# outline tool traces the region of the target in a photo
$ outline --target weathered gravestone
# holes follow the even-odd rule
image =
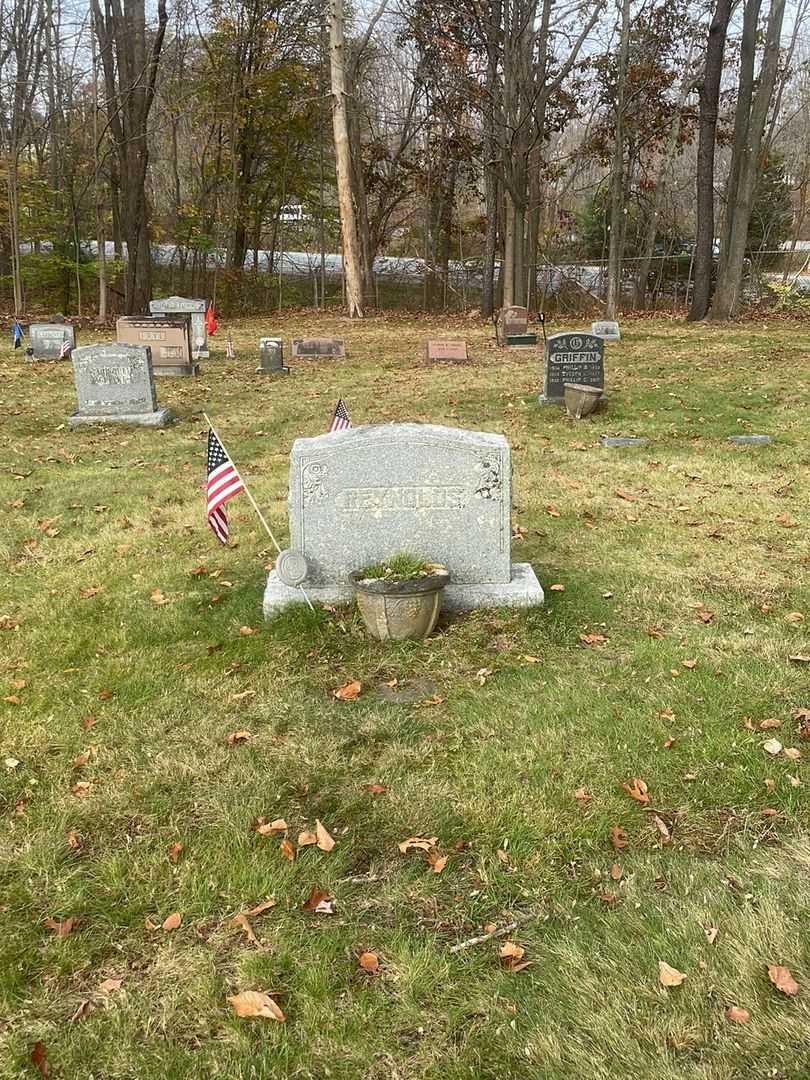
[[[605,320],[592,322],[591,333],[607,341],[621,341],[621,336],[618,322],[614,321]]]
[[[260,359],[260,364],[256,369],[256,373],[271,374],[289,374],[290,369],[283,364],[283,338],[261,338],[259,343]]]
[[[52,323],[34,323],[29,326],[29,345],[34,359],[41,360],[67,359],[70,351],[76,346],[76,333],[74,327],[67,323],[56,322]],[[63,347],[66,341],[70,348],[63,352]]]
[[[141,345],[151,349],[153,371],[155,376],[191,376],[199,374],[199,365],[192,361],[189,334],[189,317],[175,318],[156,316],[128,316],[117,319],[116,334],[119,343]]]
[[[165,427],[173,417],[169,409],[158,409],[149,348],[140,346],[115,343],[86,346],[75,350],[72,355],[73,369],[79,409],[68,421],[71,426],[104,422],[134,424],[152,427]]]
[[[346,354],[344,340],[336,338],[304,338],[300,339],[292,339],[291,354],[293,358],[306,359],[318,359],[328,357],[339,359],[344,359]]]
[[[460,340],[442,340],[432,339],[427,342],[426,348],[428,360],[436,362],[458,362],[468,360],[467,345],[466,341]]]
[[[190,335],[192,351],[196,359],[205,359],[209,358],[206,312],[207,305],[205,299],[192,299],[175,296],[150,301],[150,313],[156,315],[181,315],[190,317]]]
[[[528,308],[516,305],[512,305],[501,309],[498,319],[499,339],[502,343],[506,341],[507,336],[514,335],[523,335],[527,333],[528,327]]]
[[[538,400],[542,403],[564,403],[565,382],[604,388],[604,343],[602,339],[584,332],[554,334],[547,338],[545,352],[544,393]]]
[[[530,564],[511,562],[511,452],[504,436],[432,425],[396,424],[354,428],[337,433],[295,440],[291,455],[288,503],[291,547],[269,575],[263,607],[268,618],[292,602],[301,602],[301,591],[293,586],[300,580],[311,599],[331,603],[348,600],[353,596],[349,573],[398,552],[407,551],[427,561],[445,564],[452,575],[444,597],[444,606],[456,609],[505,606],[524,607],[543,603],[543,592]]]

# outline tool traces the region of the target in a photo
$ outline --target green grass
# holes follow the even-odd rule
[[[158,382],[159,399],[180,417],[170,431],[67,428],[75,400],[69,364],[26,365],[8,350],[0,353],[0,558],[0,731],[0,1078],[32,1077],[31,1046],[42,1039],[55,1076],[118,1080],[267,1077],[474,1080],[586,1078],[802,1078],[810,1074],[808,755],[793,714],[810,706],[810,667],[788,658],[810,654],[807,331],[795,324],[702,327],[661,320],[623,323],[623,342],[607,347],[608,410],[579,423],[536,403],[542,368],[534,353],[497,351],[476,320],[371,319],[361,325],[302,314],[232,325],[237,360],[224,360],[224,326],[200,380]],[[274,551],[243,497],[230,504],[233,546],[221,549],[203,520],[204,419],[209,412],[283,544],[288,456],[294,438],[324,431],[340,394],[357,423],[413,420],[503,432],[514,449],[514,558],[532,563],[547,593],[544,608],[445,617],[429,641],[380,644],[367,638],[354,611],[290,609],[271,625],[261,622],[261,592]],[[258,337],[276,330],[288,338],[313,330],[346,336],[349,359],[297,365],[287,380],[254,375]],[[275,838],[255,833],[257,817],[285,818],[291,841],[321,820],[338,843],[330,854],[309,845],[290,863]],[[451,953],[452,945],[529,915],[511,936],[533,963],[517,974],[500,966],[497,939]],[[225,997],[245,989],[277,992],[287,1023],[237,1018]],[[375,696],[377,683],[428,677],[439,689],[433,702],[398,707]],[[466,335],[474,361],[469,367],[426,365],[424,338]],[[449,863],[434,875],[422,851],[398,852],[400,840],[435,835]],[[277,906],[251,921],[258,949],[227,922],[270,895]],[[796,998],[783,997],[767,980],[767,963],[787,965],[803,988]],[[314,883],[335,897],[335,915],[310,915],[301,908]],[[644,447],[602,450],[601,433],[646,436]],[[659,959],[688,974],[683,986],[667,990],[658,983]],[[621,786],[637,776],[649,785],[649,809],[630,799]],[[727,434],[770,433],[772,446],[731,446]],[[354,678],[364,685],[358,701],[338,702],[331,691]],[[762,744],[774,735],[803,758],[768,757]],[[366,949],[380,956],[380,975],[363,974],[356,959]],[[81,919],[69,936],[59,939],[44,920]],[[177,910],[184,920],[177,931],[147,930]],[[752,1012],[745,1026],[724,1019],[730,1004]],[[623,829],[628,846],[613,850],[613,827]],[[107,978],[123,979],[119,991],[98,990]],[[653,814],[672,832],[663,845]]]

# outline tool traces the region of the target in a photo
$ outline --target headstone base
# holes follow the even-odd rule
[[[465,584],[449,584],[444,591],[442,606],[445,610],[458,611],[482,608],[524,608],[542,605],[544,601],[544,592],[530,563],[513,563],[511,569],[511,581],[507,583]],[[284,586],[273,569],[269,574],[263,602],[264,617],[269,620],[293,603],[305,602],[301,589]],[[313,603],[333,604],[350,602],[354,596],[354,589],[350,584],[313,587],[304,583],[304,588]]]
[[[290,367],[282,365],[280,368],[271,368],[260,365],[255,370],[255,374],[282,375],[289,375],[290,371]]]
[[[506,340],[507,347],[533,347],[537,346],[538,340],[537,335],[533,333],[520,334],[507,335]]]
[[[174,365],[163,363],[157,365],[153,363],[153,373],[155,377],[185,377],[198,376],[200,373],[200,365],[196,363],[190,365],[184,364],[180,364]]]
[[[170,409],[165,408],[149,413],[112,415],[108,416],[95,416],[76,413],[68,418],[68,425],[72,427],[102,423],[117,424],[124,424],[158,428],[166,428],[175,418]]]
[[[543,406],[548,405],[565,406],[565,397],[549,397],[541,393],[537,399],[537,404]],[[603,392],[600,399],[597,408],[601,409],[609,403],[609,396]]]

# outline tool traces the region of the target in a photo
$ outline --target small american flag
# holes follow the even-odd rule
[[[213,430],[209,430],[207,458],[207,521],[222,544],[227,543],[229,536],[229,523],[223,504],[245,489],[243,481]]]
[[[231,360],[235,358],[233,343],[231,338],[229,334],[226,340],[226,358]]]
[[[348,429],[352,427],[352,422],[342,397],[338,401],[327,433],[332,433]]]
[[[69,338],[64,338],[62,344],[60,348],[59,358],[61,359],[71,354],[71,344]]]

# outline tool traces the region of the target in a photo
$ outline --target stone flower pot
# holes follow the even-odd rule
[[[350,579],[354,587],[359,610],[370,635],[378,640],[423,639],[433,630],[440,610],[443,590],[451,577],[446,570],[432,574],[399,581],[380,579],[363,579],[358,571],[351,574]]]
[[[564,383],[564,394],[565,404],[569,415],[577,419],[581,419],[594,411],[603,395],[602,388],[582,384]]]

